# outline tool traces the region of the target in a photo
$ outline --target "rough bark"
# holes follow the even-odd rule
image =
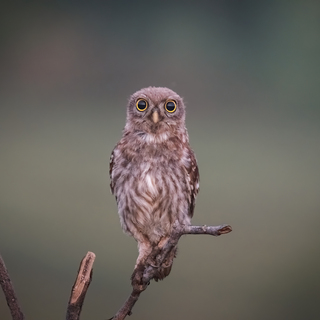
[[[13,320],[23,320],[24,316],[20,308],[16,294],[8,272],[4,262],[0,254],[0,283],[6,299],[8,307],[9,307],[11,314]]]
[[[145,264],[143,266],[139,266],[139,270],[135,270],[131,278],[139,279],[139,281],[133,281],[132,283],[133,289],[131,294],[120,309],[113,318],[109,319],[116,320],[123,320],[128,315],[132,315],[132,309],[135,304],[139,298],[140,294],[146,289],[150,282],[154,277],[157,271],[157,267],[154,265],[160,265],[165,260],[167,256],[173,248],[177,246],[179,240],[182,235],[193,234],[204,234],[208,235],[217,236],[231,232],[232,230],[231,226],[227,225],[213,226],[183,226],[176,224],[173,229],[171,236],[166,243],[162,248],[151,253]],[[140,273],[137,277],[137,272]]]
[[[76,280],[72,288],[71,294],[68,305],[67,311],[66,320],[77,320],[79,319],[86,293],[91,282],[92,278],[92,269],[95,258],[95,254],[91,252],[88,252],[85,257],[81,261]]]

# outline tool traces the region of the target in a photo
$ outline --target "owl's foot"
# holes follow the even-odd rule
[[[161,248],[155,247],[153,252],[150,253],[147,257],[143,257],[139,256],[131,278],[131,283],[134,288],[140,291],[144,291],[150,283],[150,279],[154,279],[155,281],[162,280],[170,274],[172,267],[173,261],[177,254],[177,248],[175,247],[170,251],[167,254],[164,260],[161,254]]]
[[[154,276],[154,280],[157,282],[158,280],[162,280],[170,274],[172,267],[174,258],[176,258],[177,254],[177,247],[175,247],[169,252],[167,256],[158,268]]]

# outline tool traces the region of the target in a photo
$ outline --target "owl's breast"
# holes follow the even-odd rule
[[[136,230],[145,235],[153,242],[158,241],[161,237],[170,233],[174,222],[178,221],[183,224],[190,224],[190,220],[188,202],[188,193],[187,180],[184,168],[174,159],[166,157],[159,158],[149,157],[141,157],[125,163],[125,167],[120,170],[115,186],[115,194],[117,198],[118,205],[118,209],[123,229],[131,234],[135,237]]]
[[[141,183],[143,188],[146,189],[146,192],[149,193],[152,198],[154,198],[158,197],[160,193],[159,186],[156,182],[156,177],[154,174],[148,173],[143,177],[142,176]]]

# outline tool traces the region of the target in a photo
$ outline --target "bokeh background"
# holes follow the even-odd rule
[[[84,304],[82,319],[108,319],[117,311],[130,292],[130,277],[137,255],[136,242],[124,235],[120,227],[115,201],[109,190],[108,166],[110,153],[121,135],[125,122],[125,109],[129,95],[145,86],[167,86],[184,97],[187,107],[187,123],[191,144],[196,153],[200,169],[201,185],[193,224],[231,224],[234,232],[222,237],[190,236],[181,239],[179,254],[170,277],[159,283],[152,283],[135,306],[131,319],[319,319],[320,279],[320,191],[320,1],[122,1],[2,1],[0,13],[0,46],[0,249],[10,273],[27,319],[63,319],[72,285],[81,259],[89,249],[97,254],[93,279]],[[2,291],[0,297],[0,320],[11,319]]]

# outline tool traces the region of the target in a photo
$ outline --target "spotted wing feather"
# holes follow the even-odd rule
[[[196,197],[199,191],[199,172],[196,158],[195,157],[194,152],[190,149],[188,149],[188,163],[185,167],[188,176],[189,186],[190,195],[189,202],[189,213],[190,217],[193,217],[195,205]]]
[[[115,150],[117,146],[113,149],[113,150],[110,157],[109,170],[110,181],[110,185],[111,193],[114,194],[114,182],[112,178],[113,167],[114,167]]]

